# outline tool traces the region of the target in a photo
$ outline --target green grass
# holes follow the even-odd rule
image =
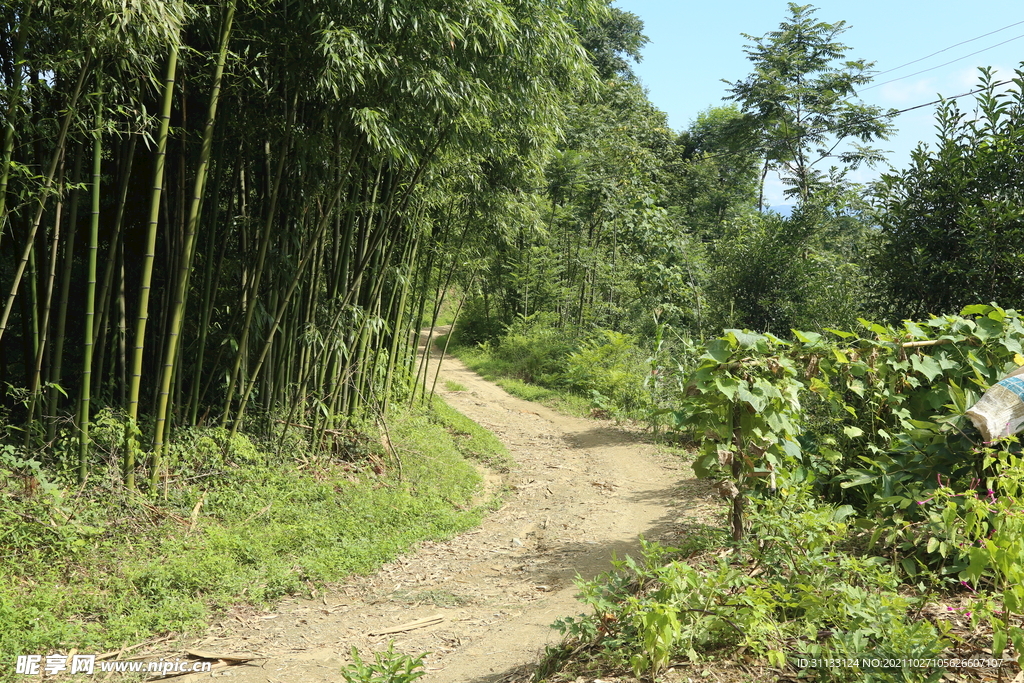
[[[506,447],[495,435],[452,408],[439,397],[435,397],[432,406],[432,418],[449,433],[465,456],[478,461],[497,471],[506,472],[514,463]]]
[[[522,399],[539,403],[562,413],[579,417],[592,417],[594,407],[591,400],[569,392],[546,388],[513,378],[501,378],[495,382],[512,395]]]
[[[563,413],[576,416],[587,417],[591,415],[593,404],[590,399],[562,390],[544,387],[524,381],[516,376],[517,370],[513,363],[497,357],[480,347],[450,347],[448,351],[485,379],[496,383],[510,394],[519,398],[541,404]]]
[[[315,585],[374,570],[420,540],[446,538],[477,524],[485,510],[471,505],[482,479],[468,458],[507,465],[511,460],[491,434],[438,401],[429,414],[398,414],[388,427],[393,445],[402,460],[401,477],[394,467],[382,474],[338,460],[270,456],[254,448],[244,449],[247,457],[217,464],[221,470],[170,490],[167,500],[151,500],[108,482],[95,481],[80,492],[71,486],[57,486],[54,493],[25,498],[18,478],[0,469],[0,680],[13,676],[15,654],[45,654],[77,648],[80,652],[99,653],[168,633],[197,633],[217,611],[240,602],[268,606],[284,595],[311,590]],[[381,451],[377,463],[389,460]]]
[[[454,392],[462,392],[467,390],[467,387],[461,383],[450,380],[445,380],[444,385],[446,390]]]

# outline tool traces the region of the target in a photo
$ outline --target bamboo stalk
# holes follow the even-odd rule
[[[88,275],[84,316],[85,320],[83,365],[80,394],[79,425],[79,446],[78,479],[80,483],[85,481],[88,473],[88,463],[91,393],[92,358],[94,339],[93,333],[97,270],[97,258],[101,191],[103,106],[102,83],[98,83],[93,150],[92,185],[92,200],[88,260]]]
[[[91,62],[88,56],[84,63],[64,117],[46,175],[40,193],[37,210],[28,233],[24,250],[18,263],[6,304],[0,318],[0,340],[5,332],[14,301],[17,296],[21,281],[31,255],[36,233],[41,222],[46,204],[46,196],[53,182],[57,167],[63,155],[64,145],[69,127]]]
[[[48,406],[52,415],[56,415],[60,393],[57,388],[62,380],[62,372],[67,312],[74,258],[74,252],[77,230],[78,205],[80,193],[77,187],[80,180],[83,157],[83,145],[77,144],[72,175],[72,184],[76,187],[72,190],[68,226],[68,236],[64,248],[64,261],[60,289],[59,301],[54,342],[55,346],[51,361],[49,380],[52,385],[49,392]],[[46,441],[52,442],[56,434],[56,421],[52,416],[47,425]]]
[[[146,330],[149,316],[149,305],[161,199],[163,191],[166,154],[178,56],[177,46],[172,44],[165,77],[153,181],[145,253],[143,260],[138,309],[134,334],[134,341],[128,398],[128,416],[126,425],[124,454],[122,463],[126,486],[130,489],[135,489],[134,472],[135,466],[134,455],[135,449],[132,433],[138,420],[138,408]]]
[[[154,440],[150,470],[150,482],[151,492],[155,492],[159,476],[169,412],[170,386],[175,368],[187,290],[191,271],[200,205],[205,188],[207,174],[212,148],[214,128],[228,46],[233,24],[236,0],[227,0],[227,6],[223,17],[218,56],[211,91],[201,150],[197,168],[179,264],[172,311],[168,329],[165,360],[160,382],[159,396],[155,419]]]

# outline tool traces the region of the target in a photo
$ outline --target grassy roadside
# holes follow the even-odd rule
[[[267,606],[284,595],[311,590],[317,584],[371,571],[420,540],[447,538],[478,523],[484,510],[471,504],[481,479],[471,460],[508,467],[509,455],[494,437],[438,400],[429,412],[398,414],[389,425],[390,441],[403,467],[388,466],[393,457],[368,439],[368,452],[357,461],[308,458],[293,450],[278,459],[246,438],[236,438],[224,458],[171,487],[166,499],[147,499],[115,485],[116,476],[77,489],[56,479],[45,493],[27,493],[17,473],[0,470],[0,680],[13,676],[15,655],[70,651],[97,653],[141,642],[158,634],[198,632],[216,611],[240,602]],[[193,434],[195,444],[221,443],[224,435],[210,429]]]
[[[485,379],[494,382],[510,394],[525,400],[536,402],[563,413],[579,417],[591,417],[594,407],[591,400],[568,391],[544,387],[530,383],[516,376],[518,371],[514,364],[502,359],[480,347],[458,346],[449,346],[448,353],[458,358],[469,368]],[[437,341],[438,348],[442,348],[446,337],[442,336]]]

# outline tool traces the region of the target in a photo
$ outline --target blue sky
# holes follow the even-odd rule
[[[815,19],[832,23],[845,19],[849,28],[840,38],[850,48],[846,57],[877,62],[875,68],[879,73],[944,50],[922,61],[876,77],[875,83],[908,76],[900,80],[862,91],[861,96],[866,103],[901,109],[973,90],[979,66],[992,66],[1000,76],[1010,76],[1024,59],[1024,22],[1024,4],[1019,0],[978,0],[972,3],[949,0],[822,0],[812,3],[817,9]],[[735,81],[746,77],[751,66],[742,49],[747,42],[740,33],[760,36],[776,28],[788,14],[787,2],[772,0],[723,0],[719,2],[685,2],[681,0],[616,0],[615,5],[642,18],[650,43],[645,47],[643,61],[634,67],[655,106],[668,113],[671,127],[685,129],[701,110],[721,104],[728,86],[722,80]],[[934,139],[933,106],[897,116],[898,135],[877,145],[889,151],[889,164],[903,168],[917,143]],[[766,189],[771,204],[782,204],[781,185],[775,180]],[[1018,24],[949,50],[950,46],[1011,25]],[[878,170],[858,172],[858,180],[865,181],[877,175]],[[954,60],[951,64],[916,75],[911,74]],[[981,50],[986,50],[964,59],[957,59]],[[960,100],[966,106],[972,98]]]

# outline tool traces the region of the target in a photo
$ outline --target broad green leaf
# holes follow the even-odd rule
[[[858,438],[864,435],[864,431],[860,428],[855,426],[845,426],[843,429],[844,433],[850,438]]]
[[[968,567],[959,573],[959,578],[976,585],[989,565],[991,560],[990,552],[985,548],[974,547],[970,549],[969,554],[970,562]],[[946,509],[953,509],[952,507]]]
[[[997,628],[993,630],[991,653],[994,658],[1001,658],[1005,649],[1007,640],[1007,633],[1005,628]],[[1010,603],[1006,602],[1004,592],[1004,605],[1011,613],[1016,611],[1014,607],[1010,607]]]
[[[767,404],[766,399],[761,396],[756,395],[750,391],[741,382],[737,388],[739,399],[745,402],[755,409],[755,411],[760,412],[764,410]]]
[[[976,319],[976,326],[975,335],[984,342],[992,338],[1002,335],[1003,331],[1003,324],[987,317]]]
[[[1006,336],[1000,340],[1000,344],[1008,351],[1017,355],[1021,354],[1024,351],[1018,338]]]
[[[912,355],[911,361],[915,371],[919,372],[925,376],[929,381],[933,381],[942,374],[942,369],[937,361],[933,358],[929,356]]]
[[[832,350],[835,357],[838,362],[842,364],[846,364],[850,362],[848,357],[839,349],[833,346]]]
[[[717,469],[718,461],[717,453],[702,456],[694,461],[692,468],[698,478],[709,478],[714,470]]]
[[[718,390],[731,401],[735,400],[737,389],[739,385],[739,381],[731,377],[722,377],[720,376],[715,378],[714,383]]]
[[[761,343],[766,341],[765,336],[737,329],[724,329],[725,335],[730,335],[734,338],[741,349],[747,350],[755,348]]]
[[[843,488],[848,488],[865,485],[875,481],[880,477],[876,474],[860,471],[855,477],[850,480],[839,484]]]
[[[863,318],[858,318],[857,320],[862,326],[878,335],[883,337],[889,335],[889,330],[882,326],[876,323],[874,323]]]
[[[953,406],[956,410],[956,412],[962,415],[967,412],[967,397],[964,393],[964,390],[958,387],[955,382],[949,379],[949,396],[953,402]]]
[[[962,309],[960,315],[964,316],[975,315],[986,315],[993,310],[991,306],[984,304],[976,304],[972,305],[969,305]]]
[[[855,509],[850,505],[843,505],[833,510],[832,519],[835,522],[842,522],[855,513]]]
[[[706,350],[706,354],[702,357],[708,357],[722,364],[726,363],[730,360],[732,353],[732,348],[728,341],[723,339],[716,339],[707,345]]]
[[[906,328],[911,334],[915,339],[921,339],[929,337],[917,324],[910,321],[907,321],[904,323]]]
[[[818,343],[822,337],[819,333],[811,332],[804,332],[794,329],[792,331],[795,337],[800,341],[804,343],[813,344]]]

